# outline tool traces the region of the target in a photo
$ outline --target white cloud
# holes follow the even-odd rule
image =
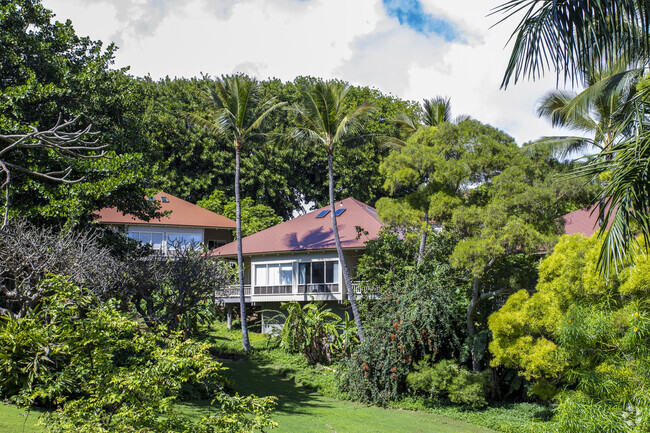
[[[120,48],[117,53],[116,66],[130,66],[134,75],[193,77],[203,73],[214,75],[243,72],[262,78],[273,77],[289,80],[301,75],[344,79],[354,84],[371,86],[400,97],[418,101],[440,94],[451,97],[454,114],[466,114],[500,128],[514,136],[519,143],[545,135],[557,133],[544,121],[537,118],[534,111],[536,100],[556,83],[553,75],[537,83],[520,83],[502,92],[499,88],[509,53],[504,46],[516,22],[510,21],[490,29],[499,17],[485,17],[501,0],[423,0],[423,10],[451,23],[462,33],[461,42],[448,42],[441,38],[418,33],[387,16],[380,0],[191,0],[44,0],[45,6],[53,10],[59,19],[71,18],[78,34],[106,41],[115,40]]]

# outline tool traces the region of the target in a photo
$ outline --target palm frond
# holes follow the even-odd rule
[[[438,126],[442,123],[451,121],[451,103],[449,97],[436,96],[435,98],[429,99],[425,99],[422,106],[423,110],[423,123],[427,126]]]
[[[260,109],[262,111],[246,130],[247,134],[259,128],[264,120],[274,111],[279,108],[288,104],[285,102],[276,102],[273,98],[264,104]]]
[[[534,79],[541,77],[548,70],[553,70],[559,80],[562,75],[565,81],[575,83],[582,78],[582,72],[590,65],[604,64],[608,59],[620,58],[622,53],[634,53],[644,58],[650,57],[650,43],[647,36],[650,31],[650,8],[645,0],[552,0],[548,1],[530,0],[509,0],[493,9],[490,15],[499,14],[504,15],[495,25],[516,17],[520,19],[509,40],[512,45],[512,51],[501,86],[505,88],[512,81],[516,82],[523,77]]]
[[[650,240],[650,124],[643,115],[645,109],[641,104],[637,109],[636,117],[627,120],[636,124],[633,128],[635,134],[621,141],[611,148],[602,152],[595,158],[574,172],[578,176],[584,175],[594,177],[607,173],[610,178],[603,190],[606,205],[599,208],[599,217],[604,221],[611,221],[611,226],[603,225],[599,233],[604,239],[599,261],[600,271],[608,275],[612,270],[616,271],[625,261],[634,261],[634,255],[637,245],[636,236],[639,232],[644,240],[643,244],[646,251]],[[624,124],[619,128],[627,128]],[[638,226],[638,232],[633,228]]]
[[[209,120],[203,118],[193,113],[183,112],[182,116],[188,119],[192,123],[206,130],[210,134],[217,136],[223,136],[228,132],[227,128],[224,128],[222,122],[213,122]],[[223,115],[223,108],[216,113],[218,119]]]
[[[593,147],[598,148],[591,139],[583,137],[563,136],[557,137],[543,137],[523,147],[522,151],[529,156],[542,155],[551,155],[559,159],[565,159],[575,155],[589,147]]]
[[[414,118],[405,113],[400,113],[394,117],[391,122],[397,125],[401,129],[408,133],[414,132],[418,129],[420,125],[417,119]]]
[[[370,104],[364,103],[358,107],[351,113],[347,115],[340,121],[332,138],[332,143],[335,144],[340,142],[345,136],[357,133],[361,127],[361,121],[377,109],[375,106]]]

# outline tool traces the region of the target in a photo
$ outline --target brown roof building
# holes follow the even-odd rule
[[[137,241],[151,244],[154,249],[165,253],[178,246],[201,243],[213,248],[226,244],[231,241],[233,237],[232,233],[236,225],[235,221],[205,209],[167,193],[161,191],[148,199],[157,201],[160,205],[160,211],[167,212],[165,216],[147,221],[142,220],[132,215],[125,214],[114,208],[104,208],[97,212],[98,222],[124,229],[128,236]]]
[[[263,306],[261,313],[263,333],[279,325],[269,318],[276,315],[268,311],[281,309],[281,302],[295,301],[302,302],[318,301],[329,302],[329,309],[343,315],[341,303],[348,299],[349,290],[358,290],[358,284],[354,282],[350,288],[345,285],[332,229],[330,205],[248,236],[242,239],[244,259],[245,300],[247,304]],[[364,253],[366,241],[377,238],[381,225],[375,209],[351,197],[335,203],[335,212],[345,263],[352,279],[359,257]],[[234,285],[222,293],[221,298],[227,307],[228,316],[232,318],[232,306],[239,302],[238,287]],[[234,260],[237,256],[236,241],[209,252],[213,256]]]
[[[599,214],[598,204],[563,215],[565,233],[569,235],[579,233],[589,237],[600,230],[600,223],[598,218]]]
[[[169,211],[168,215],[160,218],[147,221],[142,220],[134,216],[122,213],[115,208],[104,208],[97,212],[99,218],[99,222],[106,224],[121,224],[154,226],[158,225],[163,226],[195,227],[208,228],[220,228],[235,229],[235,221],[169,194],[162,191],[154,195],[150,200],[156,200],[160,205],[160,212]]]
[[[277,253],[289,253],[336,249],[331,220],[330,205],[319,209],[248,236],[242,239],[243,255],[259,255]],[[377,238],[378,232],[382,225],[379,220],[375,209],[353,198],[349,198],[336,202],[337,223],[340,238],[343,249],[364,249],[367,240]],[[237,243],[233,242],[211,251],[211,255],[225,257],[237,257]]]

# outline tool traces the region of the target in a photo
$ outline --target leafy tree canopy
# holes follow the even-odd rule
[[[641,258],[634,267],[628,263],[616,276],[606,279],[597,273],[597,265],[602,241],[595,235],[588,239],[581,235],[563,236],[552,254],[541,263],[539,270],[539,282],[534,293],[520,291],[510,296],[504,306],[490,317],[489,326],[495,338],[489,347],[494,356],[492,364],[518,368],[519,374],[535,381],[533,391],[546,398],[555,396],[559,404],[556,414],[562,432],[596,431],[627,431],[631,427],[647,425],[650,415],[646,393],[649,388],[650,355],[648,343],[650,324],[647,298],[650,287],[650,260]]]
[[[272,208],[263,204],[257,204],[249,197],[244,197],[241,202],[242,218],[242,235],[244,237],[278,224],[282,222],[282,218],[274,213]],[[235,218],[236,203],[233,198],[227,198],[224,192],[216,189],[207,199],[200,200],[197,205],[231,219]]]
[[[111,44],[105,51],[100,42],[77,36],[70,22],[62,23],[53,21],[53,14],[42,6],[39,0],[17,0],[0,4],[0,79],[0,133],[12,134],[29,132],[29,125],[41,130],[53,127],[60,115],[66,120],[82,115],[80,122],[84,126],[92,123],[98,143],[110,145],[109,151],[114,152],[107,159],[84,161],[74,165],[74,174],[78,177],[85,176],[85,182],[74,185],[63,185],[31,178],[24,174],[17,174],[13,179],[12,201],[18,213],[47,222],[83,222],[91,219],[92,211],[109,204],[147,218],[154,210],[144,202],[144,197],[155,176],[155,162],[143,163],[139,154],[133,153],[146,148],[139,115],[142,100],[137,83],[122,70],[110,69],[115,49]],[[59,169],[53,154],[45,149],[32,149],[13,150],[7,157],[9,163],[29,161],[31,170],[47,173]]]

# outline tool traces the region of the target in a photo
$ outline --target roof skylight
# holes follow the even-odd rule
[[[343,208],[336,210],[335,214],[336,216],[340,216],[342,213],[346,211],[346,208]]]
[[[320,212],[316,217],[317,218],[323,218],[331,211],[329,210],[324,210]]]

